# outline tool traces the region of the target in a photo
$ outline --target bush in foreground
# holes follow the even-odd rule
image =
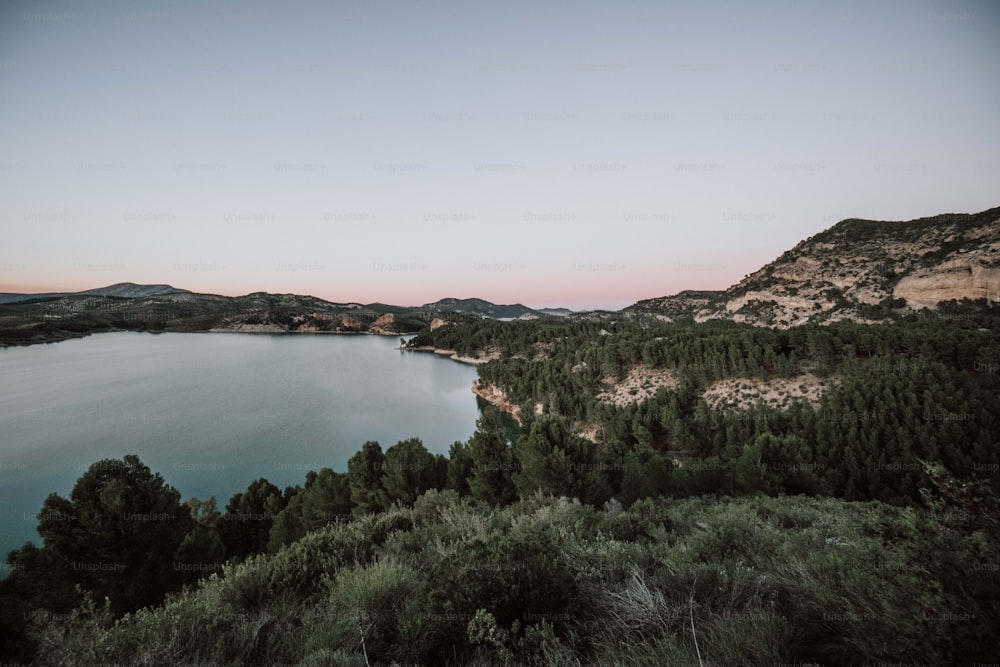
[[[130,664],[216,663],[221,664],[482,664],[698,664],[731,665],[788,663],[851,664],[886,662],[958,664],[997,656],[1000,633],[1000,574],[990,565],[998,547],[996,533],[913,508],[800,497],[639,501],[626,511],[611,503],[604,511],[540,495],[502,509],[475,504],[452,493],[430,491],[411,508],[394,507],[383,513],[311,533],[272,556],[258,556],[199,583],[198,589],[169,597],[164,605],[113,621],[96,606],[83,606],[70,622],[36,623],[42,665],[60,660]]]

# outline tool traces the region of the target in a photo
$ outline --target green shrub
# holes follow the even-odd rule
[[[475,540],[458,545],[433,568],[429,579],[431,617],[441,634],[441,649],[450,646],[466,647],[466,630],[468,623],[480,609],[488,611],[502,628],[510,630],[516,622],[521,627],[541,622],[549,622],[560,637],[575,615],[577,607],[576,585],[565,558],[561,555],[558,543],[551,535],[536,534],[529,537],[515,535],[492,535],[490,541]]]
[[[313,639],[323,642],[325,646],[308,646],[312,650],[319,648],[343,649],[355,654],[360,652],[370,660],[380,662],[403,661],[422,661],[429,630],[426,622],[422,576],[412,568],[391,560],[378,560],[366,566],[346,569],[329,582],[329,613],[325,637]]]
[[[884,663],[966,664],[995,657],[1000,633],[1000,576],[992,566],[999,546],[996,531],[909,508],[801,497],[701,498],[636,502],[629,510],[607,511],[538,495],[503,509],[469,505],[448,494],[430,493],[409,510],[401,509],[313,532],[274,555],[256,557],[199,582],[196,588],[168,598],[159,608],[138,611],[113,623],[91,605],[67,617],[36,622],[40,664],[83,662],[131,665],[188,663],[348,665],[406,663],[431,664],[699,664],[728,665],[763,664],[871,664]]]

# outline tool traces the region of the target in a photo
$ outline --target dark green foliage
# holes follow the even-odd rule
[[[627,506],[640,499],[660,496],[668,493],[671,485],[671,464],[663,457],[656,452],[647,444],[639,444],[625,455],[620,486],[620,493],[616,496]]]
[[[338,473],[328,468],[322,468],[317,474],[308,473],[305,488],[301,494],[297,494],[295,498],[300,498],[301,516],[302,525],[306,532],[314,530],[332,523],[346,521],[350,518],[352,505],[350,495],[349,481],[346,473]]]
[[[559,631],[565,631],[570,614],[578,608],[575,582],[552,534],[542,531],[521,535],[513,531],[506,535],[498,535],[488,542],[477,540],[464,543],[436,565],[430,576],[430,616],[441,620],[434,625],[445,646],[461,645],[465,641],[466,629],[480,608],[489,611],[501,628],[521,627],[543,621],[554,623]],[[443,653],[436,659],[447,660],[447,653]]]
[[[177,550],[175,557],[175,568],[188,575],[184,577],[185,583],[190,583],[211,572],[220,569],[225,559],[225,546],[217,530],[213,528],[201,525],[197,525],[186,535]]]
[[[381,484],[384,494],[383,506],[387,507],[396,501],[409,506],[428,489],[444,489],[447,477],[447,461],[442,457],[437,457],[429,453],[420,440],[416,437],[396,443],[386,451],[381,469]]]
[[[476,429],[468,444],[468,455],[471,465],[467,477],[469,492],[473,497],[491,505],[506,504],[514,499],[515,491],[512,475],[515,470],[513,454],[507,440],[507,433],[501,421],[499,411],[491,406],[485,409],[477,422]]]
[[[282,546],[293,542],[309,532],[318,529],[331,523],[347,521],[351,518],[353,505],[351,499],[348,475],[344,473],[337,473],[329,468],[322,468],[318,473],[311,471],[307,474],[305,487],[295,492],[285,507],[275,518],[269,535],[268,550],[273,553]]]
[[[1000,481],[1000,370],[1000,340],[993,334],[998,317],[987,304],[944,304],[938,317],[908,316],[908,320],[888,325],[861,325],[849,322],[772,330],[722,322],[643,326],[628,322],[472,322],[423,332],[424,343],[476,349],[492,339],[502,358],[479,366],[480,382],[500,388],[528,416],[537,402],[543,403],[543,417],[559,417],[571,422],[547,439],[536,436],[522,454],[533,469],[520,475],[522,488],[548,488],[554,493],[572,493],[559,465],[568,468],[566,435],[578,421],[598,426],[604,483],[627,501],[647,493],[695,494],[715,492],[828,494],[853,499],[876,498],[898,503],[914,503],[928,483],[917,460],[938,460],[957,473]],[[759,405],[751,409],[711,409],[701,395],[714,382],[730,378],[793,378],[809,372],[828,385],[819,404],[791,401],[781,408]],[[678,384],[635,404],[616,408],[598,399],[605,377],[639,366],[670,370]],[[654,489],[635,483],[638,466],[671,467],[670,460],[681,462],[665,481],[662,475],[642,475],[660,485]],[[758,450],[744,454],[744,449],[766,435]],[[537,357],[538,345],[545,345],[545,359]],[[524,419],[523,429],[531,434],[530,419]]]
[[[122,460],[110,459],[97,462],[77,481],[68,500],[54,494],[48,497],[41,512],[38,530],[44,541],[44,549],[51,551],[64,569],[58,579],[92,592],[96,599],[110,598],[114,614],[128,611],[159,601],[165,593],[175,587],[179,576],[173,565],[174,553],[194,524],[188,509],[180,504],[180,495],[132,454]]]
[[[776,447],[775,436],[768,434],[761,434],[754,441],[744,446],[739,454],[732,463],[733,485],[738,492],[747,494],[756,492],[769,493],[775,492],[779,484],[770,470],[770,466],[763,460],[764,452],[772,450]]]
[[[473,472],[475,466],[468,444],[456,440],[449,449],[446,488],[456,491],[459,495],[469,495],[471,492],[468,481]]]
[[[535,420],[528,432],[515,445],[514,454],[521,469],[512,476],[518,492],[523,499],[540,490],[543,494],[576,498],[584,502],[599,504],[610,498],[610,490],[599,455],[598,446],[571,433],[565,420],[551,417]]]
[[[367,441],[359,451],[352,456],[348,463],[348,476],[351,500],[354,505],[353,512],[357,516],[380,511],[385,507],[385,492],[382,482],[382,472],[385,456],[378,442]]]
[[[268,552],[273,553],[285,545],[291,543],[304,536],[307,532],[303,522],[301,493],[294,495],[284,509],[275,517],[270,531],[268,543]]]
[[[226,558],[237,559],[266,552],[270,534],[275,517],[281,512],[286,502],[280,489],[265,479],[261,478],[251,483],[245,492],[236,493],[228,503],[225,512],[217,522],[218,531],[226,548]]]
[[[998,547],[997,532],[941,521],[934,513],[879,504],[802,498],[643,500],[626,510],[595,508],[538,496],[501,509],[469,506],[454,495],[430,492],[413,506],[315,531],[274,555],[251,559],[152,610],[127,617],[114,626],[97,608],[84,606],[69,622],[38,623],[43,665],[67,657],[92,663],[339,664],[697,664],[699,651],[704,664],[970,664],[995,659],[1000,626],[997,591],[1000,575],[991,565]],[[407,529],[389,531],[379,546],[370,537],[381,520]],[[996,519],[992,505],[983,514]]]
[[[202,501],[196,498],[190,498],[185,504],[195,524],[182,541],[175,555],[175,569],[185,574],[183,583],[192,583],[206,574],[220,570],[225,561],[226,549],[216,526],[220,518],[220,514],[216,508],[215,497],[210,497],[207,501]]]
[[[363,655],[377,664],[388,664],[422,655],[429,638],[427,633],[431,628],[427,621],[423,607],[424,580],[420,573],[411,567],[395,561],[383,560],[371,564],[341,571],[330,586],[328,629],[331,642],[343,650]]]
[[[12,661],[29,662],[35,654],[36,643],[28,634],[30,622],[36,620],[45,621],[57,614],[64,614],[81,603],[81,594],[68,580],[64,561],[51,549],[40,548],[31,543],[27,543],[20,549],[9,553],[6,560],[10,572],[6,578],[0,581],[0,655]]]
[[[184,573],[174,568],[174,555],[195,524],[188,509],[180,503],[180,494],[132,454],[121,460],[109,459],[96,462],[78,479],[68,499],[52,493],[46,500],[40,513],[38,530],[44,541],[42,549],[29,544],[7,556],[12,572],[0,585],[0,608],[4,609],[5,653],[13,654],[30,650],[30,642],[23,636],[26,620],[35,616],[67,612],[82,601],[81,591],[89,593],[97,600],[110,600],[110,612],[116,615],[159,602],[167,592],[176,589],[185,579]]]

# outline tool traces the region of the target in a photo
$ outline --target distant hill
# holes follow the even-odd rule
[[[924,308],[934,309],[939,302],[964,299],[1000,302],[1000,207],[974,214],[945,214],[915,220],[896,222],[847,219],[807,239],[723,292],[682,292],[676,295],[641,301],[623,310],[624,314],[636,317],[650,316],[666,319],[690,317],[696,320],[725,319],[753,324],[784,327],[807,321],[834,321],[844,319],[876,321]]]
[[[521,304],[505,305],[499,305],[477,298],[462,299],[450,298],[445,298],[438,301],[420,306],[424,310],[432,312],[447,312],[472,315],[497,319],[518,318],[527,315],[539,315],[540,313]]]
[[[39,299],[51,298],[64,296],[68,293],[12,293],[0,292],[0,304],[11,303]]]
[[[77,293],[86,295],[134,298],[161,296],[171,294],[193,294],[188,290],[180,289],[164,284],[142,285],[129,282],[125,282],[84,291]]]
[[[565,308],[544,308],[536,310],[537,312],[543,314],[551,316],[560,317],[566,317],[571,315],[575,312],[573,310]]]
[[[686,290],[675,295],[644,300],[638,302],[626,308],[623,312],[634,315],[648,314],[664,319],[676,319],[688,316],[715,303],[724,292],[718,291],[698,291]]]
[[[384,304],[334,303],[313,296],[259,292],[236,297],[197,293],[167,285],[141,285],[133,283],[120,283],[74,293],[0,294],[0,345],[21,345],[56,341],[108,330],[169,331],[217,331],[273,333],[292,332],[322,333],[327,332],[396,335],[420,330],[437,318],[450,314],[494,318],[532,318],[546,315],[521,305],[497,305],[481,299],[445,299],[418,308]]]
[[[355,304],[335,304],[316,297],[290,294],[272,294],[261,292],[235,297],[195,293],[163,285],[123,284],[76,293],[10,301],[0,304],[0,344],[5,345],[56,341],[106,330],[170,331],[295,332],[325,332],[394,334],[416,331],[430,323],[430,315],[411,308],[375,304],[371,307]]]
[[[39,299],[44,299],[64,297],[72,295],[83,295],[121,297],[130,298],[156,296],[172,294],[193,294],[188,290],[178,289],[166,284],[144,285],[128,282],[112,284],[106,287],[96,288],[79,292],[27,293],[0,293],[0,304]]]

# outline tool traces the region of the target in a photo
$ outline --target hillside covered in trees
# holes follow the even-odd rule
[[[51,495],[39,515],[43,547],[28,545],[7,557],[11,573],[0,585],[5,654],[12,659],[131,664],[301,662],[308,664],[642,662],[668,664],[856,664],[881,660],[963,664],[996,656],[1000,599],[997,562],[1000,403],[996,306],[955,302],[892,324],[864,325],[851,322],[777,330],[723,322],[692,323],[550,320],[503,322],[455,316],[446,325],[424,330],[408,344],[492,359],[478,366],[480,387],[491,387],[518,419],[514,431],[497,410],[486,408],[470,440],[452,443],[448,457],[431,454],[417,438],[392,445],[365,442],[344,471],[311,471],[300,486],[280,489],[261,477],[219,509],[213,500],[186,499],[134,457],[94,463],[67,498]]]
[[[617,462],[638,451],[657,454],[674,468],[669,479],[678,493],[748,490],[815,494],[903,503],[916,501],[924,484],[919,460],[936,460],[963,477],[977,473],[997,480],[997,443],[1000,343],[994,333],[998,307],[954,303],[931,315],[915,315],[889,325],[865,325],[849,322],[778,330],[724,322],[638,325],[627,319],[611,323],[479,322],[424,331],[409,344],[451,349],[472,357],[488,351],[496,358],[479,366],[480,383],[498,389],[522,419],[526,432],[558,424],[567,432],[591,436],[572,438],[584,451],[591,445]],[[788,392],[775,403],[756,402],[731,388],[738,379],[760,387],[814,384],[818,394],[810,401]],[[671,387],[632,387],[636,395],[615,405],[604,396],[632,375],[668,373]],[[762,472],[752,480],[740,479],[736,472],[751,465]],[[710,402],[712,392],[723,399]]]

